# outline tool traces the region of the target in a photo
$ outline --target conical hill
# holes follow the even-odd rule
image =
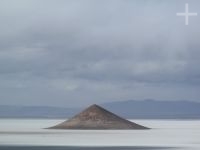
[[[148,128],[137,124],[122,118],[103,108],[95,104],[93,105],[92,105],[80,113],[76,115],[70,119],[50,128],[51,129],[148,129]]]

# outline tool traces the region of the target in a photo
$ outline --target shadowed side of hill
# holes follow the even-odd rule
[[[122,118],[103,108],[95,104],[86,109],[80,113],[76,115],[70,119],[55,126],[48,128],[51,129],[150,129],[127,120]]]

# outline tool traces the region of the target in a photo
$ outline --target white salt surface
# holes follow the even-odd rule
[[[195,150],[200,149],[200,120],[131,120],[137,123],[151,128],[153,129],[148,130],[61,130],[43,129],[49,127],[64,121],[64,120],[35,119],[0,119],[0,145],[13,145],[50,146],[139,146],[143,146],[147,147],[151,146],[156,147],[175,147],[179,149],[188,150]]]

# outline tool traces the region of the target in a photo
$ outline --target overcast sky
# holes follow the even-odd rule
[[[70,0],[0,0],[0,104],[29,105],[77,106],[113,101],[153,99],[162,100],[185,100],[200,101],[200,11],[200,0],[189,0],[189,11],[199,13],[197,17],[189,17],[189,26],[185,26],[185,22],[184,17],[177,17],[175,13],[184,11],[186,1],[182,0]]]

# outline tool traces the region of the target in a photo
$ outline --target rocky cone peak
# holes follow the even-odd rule
[[[94,104],[92,105],[81,112],[70,119],[62,123],[52,127],[50,128],[54,129],[149,129],[145,127],[132,122],[122,118],[107,110],[95,104]]]

